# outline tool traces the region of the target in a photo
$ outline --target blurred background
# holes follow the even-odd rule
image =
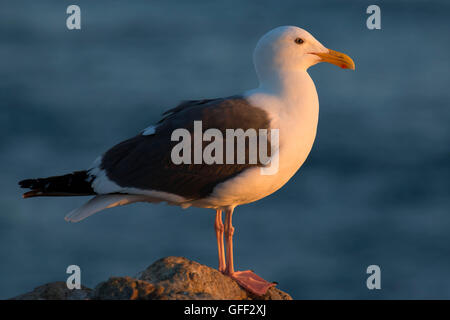
[[[260,36],[277,25],[295,25],[307,29],[327,47],[349,54],[356,62],[356,72],[345,71],[326,63],[309,69],[319,94],[321,110],[317,140],[308,160],[292,180],[278,192],[258,202],[237,208],[235,216],[235,264],[239,270],[252,269],[266,279],[279,282],[279,287],[297,299],[385,299],[450,298],[450,158],[449,21],[450,5],[448,1],[376,1],[381,8],[381,30],[368,30],[366,9],[373,1],[248,1],[198,1],[194,3],[167,1],[11,1],[0,3],[0,298],[9,298],[51,281],[65,281],[67,265],[78,264],[82,271],[82,284],[91,287],[113,275],[134,275],[158,259],[169,255],[182,256],[216,268],[217,260],[213,210],[184,209],[162,205],[137,204],[105,211],[77,224],[65,223],[64,215],[85,202],[87,198],[37,198],[23,201],[16,182],[25,178],[50,176],[87,168],[99,154],[158,120],[161,113],[182,100],[226,96],[258,86],[251,59],[253,49]],[[82,30],[70,32],[66,27],[66,9],[72,3],[81,7]],[[368,290],[366,268],[373,263],[381,267],[381,290]]]

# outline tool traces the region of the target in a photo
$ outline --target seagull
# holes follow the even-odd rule
[[[232,215],[237,206],[257,201],[275,192],[288,182],[305,161],[314,143],[318,123],[319,103],[315,85],[307,71],[309,67],[321,62],[327,62],[345,69],[355,69],[355,65],[350,56],[327,48],[305,30],[294,26],[282,26],[269,31],[258,42],[253,54],[253,61],[259,81],[259,87],[230,97],[185,101],[164,113],[160,121],[139,132],[136,136],[117,144],[97,158],[88,169],[53,177],[21,180],[18,185],[31,190],[23,194],[23,198],[46,196],[94,196],[86,204],[68,214],[65,219],[70,222],[78,222],[104,209],[139,202],[157,203],[162,202],[184,208],[191,207],[215,209],[216,216],[214,226],[217,239],[219,261],[218,270],[237,281],[242,287],[259,296],[263,295],[276,283],[268,282],[250,270],[235,272],[233,258],[233,233]],[[173,153],[178,141],[172,137],[177,128],[195,134],[195,123],[200,121],[203,129],[224,133],[230,129],[255,130],[259,138],[270,132],[278,132],[277,143],[271,144],[269,162],[224,161],[220,158],[210,164],[202,161],[175,163]],[[262,171],[273,159],[277,159],[276,169],[269,173]],[[234,138],[226,135],[219,142],[227,143]],[[245,155],[249,155],[249,146],[245,145]],[[235,150],[227,148],[225,153]],[[225,221],[221,219],[225,212]]]

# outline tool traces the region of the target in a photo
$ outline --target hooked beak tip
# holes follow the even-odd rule
[[[313,53],[316,55],[320,57],[321,58],[320,62],[327,62],[338,66],[342,68],[342,69],[346,69],[355,70],[355,64],[353,60],[347,55],[343,53],[329,49],[328,48],[328,52]]]

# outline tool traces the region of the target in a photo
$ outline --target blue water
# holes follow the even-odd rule
[[[251,269],[267,279],[279,282],[279,288],[288,292],[296,299],[391,298],[450,298],[450,166],[449,13],[449,1],[412,1],[378,2],[382,11],[382,30],[370,31],[365,27],[367,1],[288,1],[243,3],[239,1],[203,2],[79,1],[82,13],[82,31],[68,31],[65,25],[67,1],[3,1],[0,6],[0,209],[0,298],[8,298],[48,282],[66,279],[65,268],[74,263],[81,267],[83,284],[91,287],[113,275],[134,275],[161,257],[172,255],[184,256],[211,266],[217,265],[213,211],[143,204],[107,210],[78,224],[66,224],[63,215],[85,202],[85,198],[42,198],[23,200],[16,181],[25,178],[58,174],[85,168],[103,151],[156,121],[163,111],[174,106],[179,100],[226,96],[252,88],[257,84],[251,61],[252,51],[259,37],[275,26],[291,24],[306,28],[327,47],[347,53],[355,59],[356,73],[323,64],[314,67],[309,71],[317,86],[321,107],[318,136],[310,157],[293,179],[280,191],[256,203],[237,208],[235,215],[235,262],[238,269]],[[369,291],[366,287],[366,267],[373,264],[381,266],[381,290]]]

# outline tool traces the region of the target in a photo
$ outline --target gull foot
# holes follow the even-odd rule
[[[265,280],[250,270],[244,271],[237,271],[231,274],[231,278],[232,278],[238,282],[238,284],[255,295],[260,296],[264,295],[270,287],[275,286],[276,284]]]

